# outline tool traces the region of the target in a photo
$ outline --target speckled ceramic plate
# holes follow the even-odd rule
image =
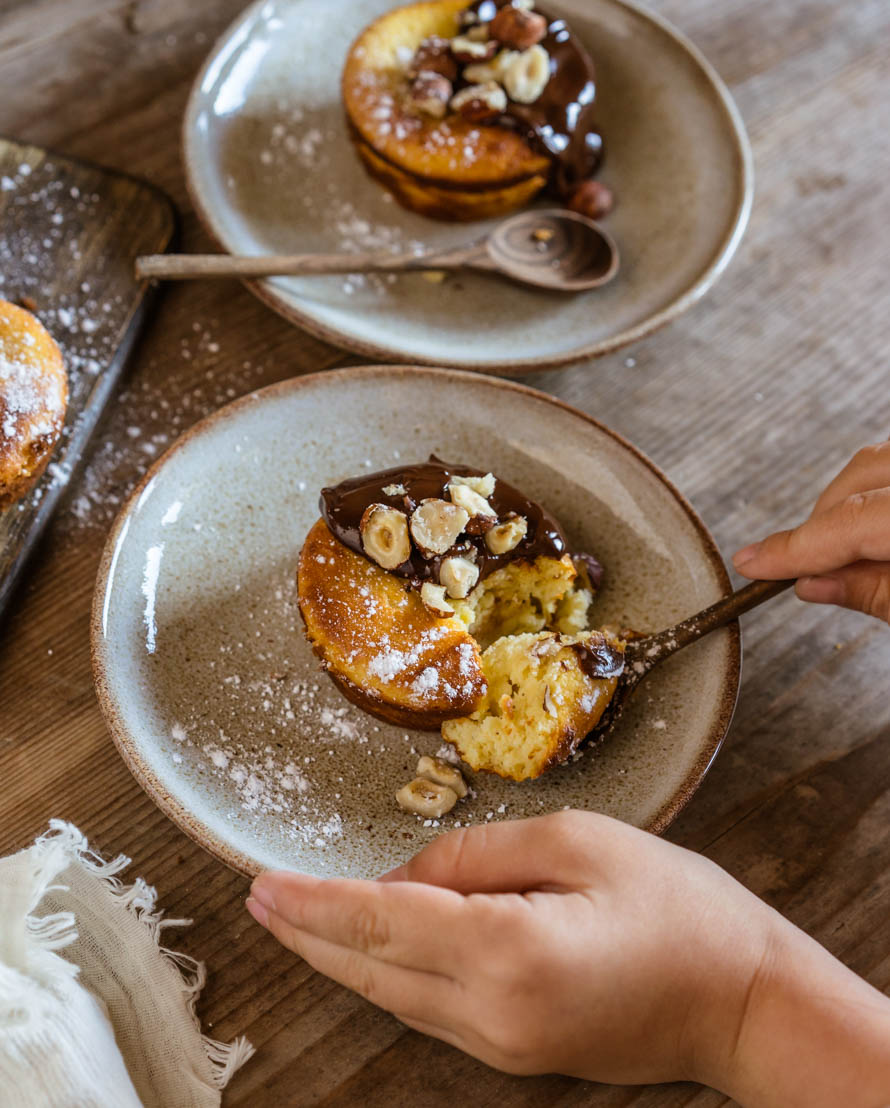
[[[614,188],[619,203],[605,224],[618,241],[622,258],[621,275],[605,288],[570,296],[527,289],[480,275],[461,275],[434,286],[421,277],[283,278],[253,284],[254,291],[282,314],[322,338],[375,358],[515,373],[599,355],[636,340],[677,316],[707,292],[731,259],[746,226],[753,190],[751,154],[741,119],[724,85],[699,51],[662,18],[623,0],[556,0],[548,7],[569,19],[597,64],[600,119],[608,156],[600,178]],[[393,5],[392,0],[257,0],[220,39],[195,84],[184,121],[184,149],[187,177],[196,210],[225,250],[247,254],[368,249],[440,248],[465,242],[485,231],[489,224],[445,225],[403,210],[363,171],[347,135],[339,88],[341,67],[352,40],[364,26]]]
[[[662,830],[694,793],[729,725],[737,690],[741,657],[737,624],[680,653],[649,679],[608,742],[536,782],[516,785],[482,773],[472,778],[475,795],[433,827],[398,810],[392,794],[413,775],[417,753],[435,753],[442,743],[438,735],[384,725],[341,698],[304,641],[296,599],[295,567],[302,540],[318,514],[318,489],[363,471],[437,455],[494,471],[546,504],[560,518],[575,549],[595,551],[606,567],[606,584],[596,606],[596,619],[654,631],[708,605],[730,588],[724,566],[704,525],[653,464],[608,429],[547,395],[495,379],[436,369],[371,367],[304,376],[249,395],[198,424],[151,469],[116,521],[103,554],[93,609],[94,668],[99,698],[113,737],[132,772],[161,808],[202,845],[234,868],[252,874],[265,867],[292,867],[318,874],[374,875],[404,860],[445,828],[544,813],[567,805],[598,810],[654,830]]]

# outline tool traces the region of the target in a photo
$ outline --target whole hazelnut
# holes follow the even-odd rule
[[[547,33],[548,24],[546,18],[539,13],[507,5],[499,9],[490,26],[490,36],[506,47],[518,50],[525,50],[541,42]]]
[[[594,220],[602,218],[610,212],[614,205],[614,198],[611,189],[596,180],[590,179],[581,184],[572,194],[567,206],[571,210]]]
[[[458,74],[458,65],[451,53],[451,45],[449,40],[436,35],[428,37],[421,42],[409,66],[408,75],[413,78],[424,72],[437,73],[453,82]]]

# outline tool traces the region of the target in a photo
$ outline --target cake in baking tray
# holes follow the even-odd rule
[[[493,474],[460,465],[449,465],[433,457],[428,462],[365,475],[321,491],[321,517],[312,527],[301,551],[298,573],[299,604],[309,640],[333,681],[351,701],[382,719],[405,726],[440,731],[468,766],[518,781],[533,778],[569,758],[600,719],[613,694],[623,666],[624,641],[606,632],[589,630],[590,610],[603,570],[592,555],[570,553],[561,527],[545,508]]]
[[[0,511],[7,509],[31,490],[47,467],[63,428],[68,397],[67,373],[59,347],[44,326],[29,310],[0,299]]]
[[[596,79],[593,61],[577,35],[563,19],[550,15],[530,0],[428,0],[386,12],[360,35],[347,56],[342,83],[345,110],[356,149],[367,170],[408,209],[446,220],[486,219],[513,212],[546,191],[565,206],[595,219],[606,215],[613,204],[610,190],[595,178],[603,156],[603,141],[596,120]]]

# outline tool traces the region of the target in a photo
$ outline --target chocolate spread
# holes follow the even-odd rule
[[[577,656],[579,666],[586,675],[594,680],[610,678],[620,676],[624,669],[624,654],[604,637],[598,643],[590,639],[585,643],[565,643]]]
[[[466,466],[446,464],[432,455],[429,462],[395,468],[354,478],[322,490],[320,504],[322,516],[335,537],[353,551],[365,557],[359,527],[363,514],[370,504],[381,504],[411,514],[421,501],[431,498],[449,500],[447,487],[453,476],[484,476],[483,472]],[[445,557],[466,554],[470,547],[475,548],[475,563],[482,579],[511,561],[534,562],[540,555],[558,559],[566,553],[566,539],[556,520],[539,504],[529,499],[511,485],[498,478],[489,501],[500,522],[512,515],[524,516],[528,525],[526,535],[512,551],[496,556],[488,548],[482,535],[464,535],[459,544],[443,556],[426,558],[412,545],[411,558],[391,572],[408,579],[417,589],[424,581],[438,581],[440,564]],[[405,493],[391,494],[383,490],[392,486],[403,486]]]
[[[593,121],[596,87],[593,61],[563,19],[552,17],[536,6],[535,10],[548,20],[548,31],[541,44],[551,58],[551,77],[538,101],[527,105],[509,101],[506,110],[495,123],[518,130],[528,142],[552,160],[553,168],[549,189],[562,198],[569,196],[583,181],[591,177],[599,167],[603,154],[603,140]],[[478,0],[467,9],[474,13],[478,22],[488,23],[509,0]]]

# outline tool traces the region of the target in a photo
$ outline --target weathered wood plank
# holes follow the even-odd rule
[[[670,329],[602,362],[536,376],[532,382],[599,416],[645,449],[695,501],[727,553],[768,528],[800,519],[819,488],[861,442],[890,434],[887,360],[890,314],[883,245],[890,182],[882,122],[887,73],[882,53],[890,12],[881,0],[841,6],[830,0],[750,1],[664,0],[655,7],[689,33],[729,81],[751,129],[759,189],[750,231],[731,269],[709,297]],[[727,1098],[689,1086],[621,1090],[553,1077],[507,1078],[411,1032],[311,971],[252,925],[241,906],[247,885],[190,843],[140,792],[110,744],[92,694],[86,621],[101,539],[126,491],[171,438],[226,399],[273,380],[342,362],[341,353],[291,328],[234,285],[206,284],[168,290],[123,394],[105,421],[90,466],[48,535],[0,636],[0,850],[24,845],[53,814],[73,819],[107,852],[126,850],[172,913],[196,918],[178,944],[210,965],[201,1011],[221,1038],[246,1032],[261,1050],[226,1095],[229,1104],[417,1104],[594,1105],[604,1108],[718,1108]],[[881,988],[889,989],[890,711],[885,692],[890,650],[887,630],[851,614],[808,608],[788,596],[745,618],[745,680],[734,728],[705,785],[670,835],[719,861]],[[179,124],[190,82],[212,40],[238,12],[242,1],[5,0],[0,21],[0,131],[144,175],[170,191],[182,210],[185,249],[209,246],[188,207],[179,154]]]

